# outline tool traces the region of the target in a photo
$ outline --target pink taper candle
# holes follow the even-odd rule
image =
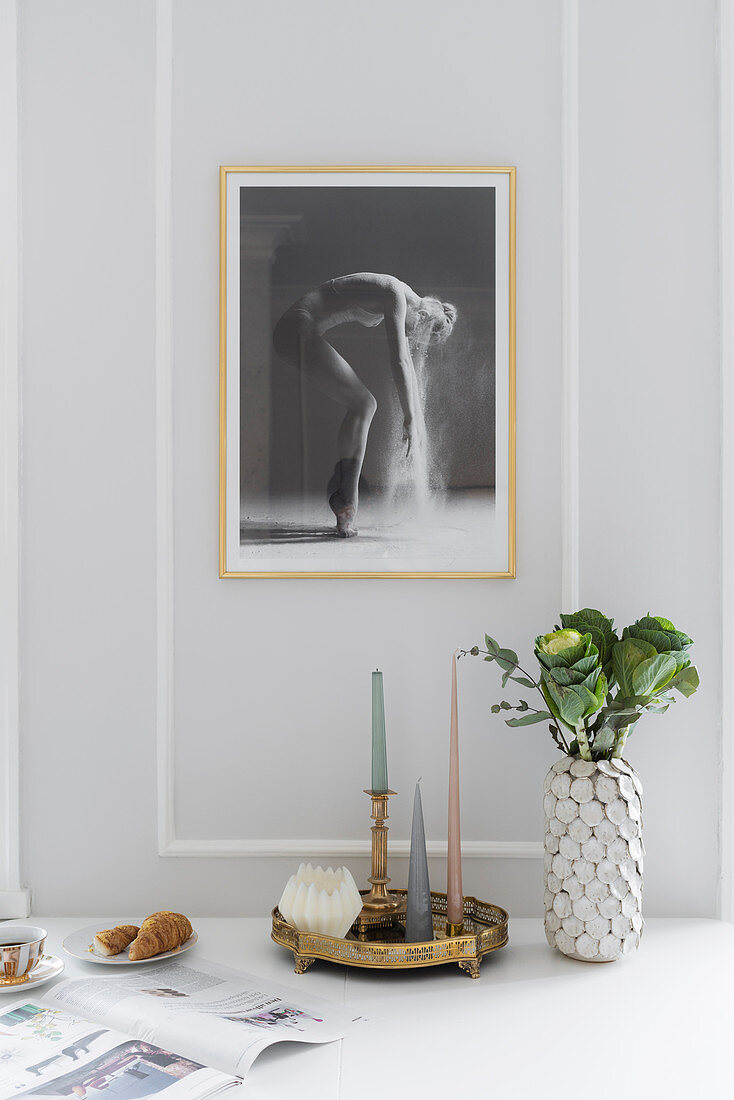
[[[461,856],[460,821],[459,765],[457,681],[456,653],[452,659],[452,678],[450,732],[449,786],[448,809],[448,851],[447,874],[447,923],[460,926],[463,921],[463,898]]]

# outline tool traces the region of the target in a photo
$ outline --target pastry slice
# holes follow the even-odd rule
[[[97,954],[108,956],[114,956],[125,950],[138,934],[139,930],[138,926],[130,925],[123,925],[99,932],[94,939],[94,949]]]
[[[191,936],[193,929],[188,919],[184,915],[168,911],[160,911],[146,918],[141,926],[137,936],[130,947],[129,956],[130,961],[140,961],[162,953],[172,951],[183,945]]]

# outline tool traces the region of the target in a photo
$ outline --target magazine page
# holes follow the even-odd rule
[[[370,1021],[327,1001],[265,981],[255,976],[198,959],[189,963],[171,959],[157,966],[148,966],[123,977],[70,978],[57,984],[47,996],[55,1005],[116,1028],[145,1041],[180,1050],[189,1057],[227,1073],[243,1076],[261,1051],[279,1041],[326,1042],[341,1038]]]
[[[107,1028],[101,1028],[62,1009],[50,1006],[44,997],[31,1000],[22,998],[4,1006],[0,1016],[0,1097],[59,1097],[131,1100],[161,1095],[164,1100],[204,1100],[241,1086],[240,1080],[150,1043]]]

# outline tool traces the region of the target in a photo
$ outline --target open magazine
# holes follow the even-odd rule
[[[370,1021],[329,1003],[209,962],[172,960],[121,976],[66,978],[38,999],[29,994],[0,1007],[0,1065],[0,1100],[13,1096],[64,1097],[134,1100],[165,1093],[164,1100],[209,1098],[238,1086],[260,1051],[279,1041],[326,1042],[338,1039]]]

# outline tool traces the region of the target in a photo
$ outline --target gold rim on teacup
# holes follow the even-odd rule
[[[22,984],[39,962],[44,950],[46,938],[46,930],[38,926],[22,924],[8,924],[0,926],[0,983],[5,984]]]

